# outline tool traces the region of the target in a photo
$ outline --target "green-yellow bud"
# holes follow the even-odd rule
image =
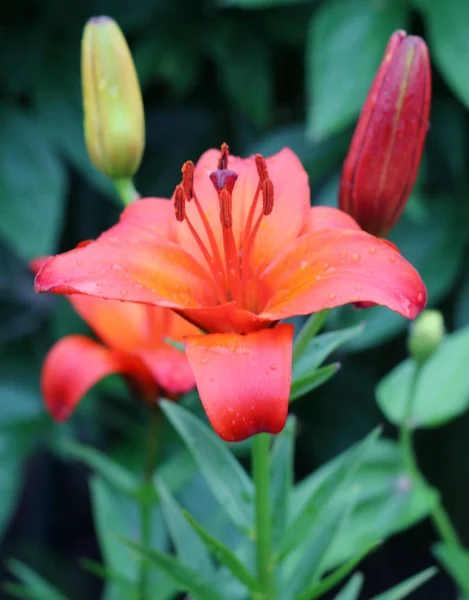
[[[88,151],[93,164],[104,174],[113,179],[123,179],[132,177],[140,165],[145,143],[144,113],[141,92],[133,60],[123,33],[115,21],[107,16],[91,18],[85,26],[82,39],[82,54],[81,59],[85,138]]]
[[[408,349],[410,354],[418,363],[422,364],[438,349],[443,339],[445,330],[443,317],[439,310],[425,310],[419,315],[411,326],[408,338]]]

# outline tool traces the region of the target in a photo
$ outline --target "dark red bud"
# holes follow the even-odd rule
[[[431,91],[431,74],[428,50],[424,40],[416,36],[407,36],[404,31],[396,31],[391,37],[384,56],[364,104],[343,168],[339,196],[340,208],[352,216],[364,230],[375,235],[384,235],[394,226],[400,217],[416,180],[429,122]]]

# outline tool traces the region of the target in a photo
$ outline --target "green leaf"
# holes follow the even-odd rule
[[[323,138],[344,128],[358,115],[367,93],[384,53],[388,38],[395,29],[405,29],[408,21],[408,9],[404,0],[384,0],[378,3],[371,0],[330,0],[320,5],[319,9],[313,14],[307,39],[306,56],[307,122],[309,135],[316,139]]]
[[[413,427],[435,427],[450,421],[467,410],[469,403],[469,370],[467,366],[467,358],[469,354],[469,326],[447,336],[439,348],[424,364],[419,374],[412,403],[410,417]],[[415,374],[416,364],[412,359],[407,359],[382,379],[378,385],[376,392],[378,404],[388,419],[395,424],[400,424],[404,420],[412,382]]]
[[[270,52],[263,38],[256,29],[249,26],[249,22],[235,20],[231,18],[219,22],[216,26],[211,27],[210,36],[205,37],[210,55],[217,65],[220,83],[228,99],[236,109],[260,128],[264,128],[268,125],[272,117],[274,92],[273,87],[274,75]],[[243,31],[243,43],[239,44],[239,33],[241,27]]]
[[[290,396],[290,402],[292,402],[308,393],[327,382],[332,376],[336,374],[340,367],[340,363],[334,363],[312,371],[306,375],[292,380]]]
[[[273,530],[273,537],[275,545],[279,544],[284,534],[288,518],[290,498],[293,489],[294,469],[294,451],[296,436],[296,421],[294,417],[290,415],[283,430],[279,435],[275,436],[271,454],[271,486],[270,490],[271,496],[271,513],[276,517],[272,520]]]
[[[335,596],[334,600],[358,600],[360,592],[362,588],[364,581],[364,576],[360,573],[356,573],[347,583],[341,591]]]
[[[180,434],[211,489],[213,494],[217,499],[235,525],[245,531],[250,531],[253,521],[253,497],[254,491],[252,482],[243,469],[230,452],[229,447],[207,426],[181,406],[167,401],[163,401],[159,404],[176,430]]]
[[[358,486],[359,491],[356,505],[349,525],[344,528],[333,545],[327,558],[328,568],[334,568],[352,559],[372,545],[380,542],[396,532],[404,530],[426,517],[438,500],[438,494],[420,479],[414,480],[406,468],[398,445],[390,440],[377,440],[366,455],[350,481],[349,486]],[[304,511],[310,497],[315,495],[320,498],[323,489],[331,486],[346,470],[356,446],[327,463],[296,486],[291,502],[292,512],[291,521]]]
[[[141,521],[140,508],[137,502],[120,493],[118,489],[111,486],[101,476],[93,475],[90,484],[91,499],[96,530],[101,553],[103,557],[106,569],[120,574],[121,578],[135,586],[140,572],[140,560],[121,539],[128,538],[139,539],[141,532]],[[165,526],[160,510],[155,507],[152,511],[150,521],[150,542],[152,547],[161,549],[167,546],[167,535]],[[159,595],[162,599],[168,599],[174,596],[174,586],[164,573],[155,571],[151,573],[150,583],[151,587],[158,587]],[[127,586],[122,586],[120,599],[127,600]]]
[[[219,562],[227,568],[237,579],[248,587],[250,591],[255,592],[261,591],[258,583],[251,572],[246,568],[232,551],[224,544],[211,535],[198,523],[191,516],[188,512],[185,512],[185,517],[196,531],[200,538],[207,548]]]
[[[121,491],[130,496],[137,496],[139,485],[137,479],[133,474],[118,463],[102,452],[92,447],[77,443],[70,439],[60,438],[58,449],[64,453],[65,457],[76,459],[82,462],[105,478],[111,484]]]
[[[442,543],[437,543],[432,548],[433,554],[434,554],[447,572],[455,581],[462,590],[469,590],[469,552],[463,548],[459,548],[453,545]]]
[[[26,594],[23,596],[18,595],[18,597],[28,598],[32,600],[67,600],[66,596],[49,583],[38,574],[26,565],[16,560],[9,560],[8,565],[10,570],[25,586],[25,590]]]
[[[428,28],[432,58],[454,93],[466,107],[469,107],[469,65],[466,59],[469,53],[469,39],[467,35],[467,24],[469,20],[469,5],[466,1],[456,0],[413,0],[414,4],[424,15]]]
[[[364,328],[363,323],[343,330],[325,333],[316,336],[311,339],[299,358],[293,365],[293,380],[298,379],[304,376],[321,365],[328,356],[345,343],[362,333]]]
[[[291,504],[293,510],[288,527],[283,539],[279,554],[282,559],[298,547],[303,540],[313,539],[315,528],[319,526],[318,519],[324,506],[328,506],[350,480],[353,473],[368,454],[372,451],[380,432],[378,428],[345,453],[315,477],[310,480],[314,484],[308,486],[308,495],[303,500],[298,509],[298,492]]]
[[[20,111],[2,106],[0,111],[0,234],[25,260],[41,255],[49,255],[55,252],[62,225],[65,188],[65,176],[59,161],[45,140],[41,130],[33,119]]]
[[[397,585],[387,591],[372,598],[371,600],[401,600],[409,596],[412,592],[420,587],[437,573],[436,567],[431,567]]]
[[[315,0],[217,0],[218,4],[225,7],[229,7],[233,6],[240,7],[247,9],[259,9],[275,7],[280,6],[288,6],[297,4],[302,3],[311,3]]]
[[[213,566],[209,555],[204,545],[188,523],[180,507],[161,480],[156,479],[156,487],[158,492],[161,505],[161,509],[180,562],[194,569],[208,579],[212,578],[214,571]]]
[[[171,578],[176,585],[178,590],[187,592],[194,596],[194,600],[223,600],[223,596],[219,595],[213,588],[213,583],[207,580],[197,571],[187,566],[182,564],[176,559],[169,555],[142,546],[130,540],[123,540],[125,544],[142,558],[146,560],[156,568],[162,570],[167,576]]]

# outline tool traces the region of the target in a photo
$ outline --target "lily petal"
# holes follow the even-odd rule
[[[426,305],[426,289],[417,271],[389,244],[362,231],[328,229],[302,236],[264,272],[261,283],[266,295],[266,306],[258,317],[269,319],[286,318],[295,315],[306,314],[350,303],[371,302],[385,306],[412,320]]]
[[[291,382],[293,325],[289,324],[282,324],[270,329],[266,329],[246,335],[230,334],[212,334],[204,336],[193,336],[186,339],[186,352],[195,377],[200,397],[209,420],[217,434],[226,441],[241,441],[260,432],[278,433],[283,429],[287,416]]]
[[[210,278],[205,270],[194,258],[178,245],[157,231],[168,232],[165,226],[160,226],[168,216],[167,201],[158,199],[139,200],[131,205],[122,213],[120,222],[104,233],[95,241],[50,259],[36,275],[35,291],[71,294],[78,293],[103,298],[145,303],[174,308],[209,306],[216,303],[216,294]]]
[[[197,324],[201,329],[213,333],[229,333],[235,331],[243,334],[253,332],[269,325],[270,319],[262,319],[254,313],[244,309],[239,308],[236,302],[230,302],[216,307],[187,309],[181,313],[192,322]]]
[[[271,261],[285,245],[297,237],[302,230],[307,219],[310,206],[310,193],[307,174],[297,156],[289,148],[285,148],[278,153],[266,159],[267,168],[274,187],[274,206],[271,214],[265,217],[257,234],[252,257],[252,264],[256,264],[259,270]],[[242,235],[256,191],[259,179],[254,156],[245,159],[230,155],[228,161],[228,168],[236,172],[238,176],[233,192],[232,214],[233,218],[233,232],[238,248],[241,248]],[[221,252],[223,248],[222,232],[218,197],[208,174],[216,169],[220,154],[218,150],[211,149],[203,154],[197,163],[194,176],[194,185],[197,196],[207,216]],[[202,263],[201,253],[186,223],[177,224],[178,237],[182,246],[198,257]],[[195,205],[191,202],[186,204],[186,213],[205,242],[205,233]],[[262,198],[260,196],[254,221],[261,212]]]
[[[353,218],[342,210],[333,207],[323,206],[312,206],[309,212],[305,228],[303,233],[311,233],[326,229],[346,229],[361,230],[361,228]]]
[[[186,356],[182,351],[175,348],[166,343],[162,342],[158,347],[141,350],[134,352],[146,366],[153,376],[159,387],[171,397],[185,393],[195,387],[195,381],[193,373]]]
[[[84,336],[74,335],[61,339],[49,352],[45,360],[41,376],[41,383],[42,393],[48,410],[56,421],[62,422],[69,418],[76,406],[93,385],[106,376],[115,373],[127,374],[137,378],[140,384],[148,391],[152,388],[156,389],[149,374],[144,371],[144,367],[136,362],[116,355],[98,343]]]

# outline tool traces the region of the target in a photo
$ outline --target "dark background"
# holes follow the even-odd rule
[[[44,412],[39,390],[40,363],[55,340],[66,334],[87,331],[63,298],[36,296],[27,264],[33,257],[70,249],[81,240],[92,238],[116,221],[121,207],[109,184],[89,164],[83,141],[80,80],[80,36],[87,18],[105,13],[118,20],[132,48],[143,91],[146,111],[146,153],[135,183],[142,195],[171,195],[183,160],[196,160],[205,149],[228,142],[233,153],[246,155],[258,150],[268,155],[287,145],[298,153],[308,171],[315,203],[335,204],[338,179],[356,118],[391,31],[400,28],[426,37],[434,63],[431,125],[419,180],[404,217],[390,237],[421,273],[429,292],[429,305],[442,308],[450,332],[469,323],[469,279],[467,266],[469,230],[468,160],[469,52],[469,5],[466,0],[297,0],[81,0],[3,0],[0,6],[0,527],[2,564],[13,557],[23,560],[75,599],[99,597],[102,582],[79,564],[83,557],[100,560],[88,492],[88,470],[77,462],[62,459],[58,440],[65,434],[113,453],[129,464],[139,465],[139,443],[144,411],[127,399],[122,383],[112,377],[92,390],[73,419],[59,430]],[[360,312],[347,308],[336,311],[328,323],[332,327],[367,320],[366,331],[339,356],[344,366],[334,380],[296,404],[299,426],[296,466],[299,479],[385,420],[375,402],[374,389],[379,379],[406,356],[406,321],[383,309]],[[430,482],[440,488],[446,506],[464,540],[469,543],[467,500],[469,493],[469,414],[465,414],[443,427],[417,433],[418,460]],[[393,538],[364,562],[365,599],[436,562],[428,549],[436,537],[427,521]],[[448,600],[456,597],[449,578],[441,573],[412,597]],[[197,510],[208,501],[204,487],[190,495],[189,506]],[[168,447],[176,443],[172,433],[165,431]],[[388,424],[384,434],[394,436],[394,428]]]

